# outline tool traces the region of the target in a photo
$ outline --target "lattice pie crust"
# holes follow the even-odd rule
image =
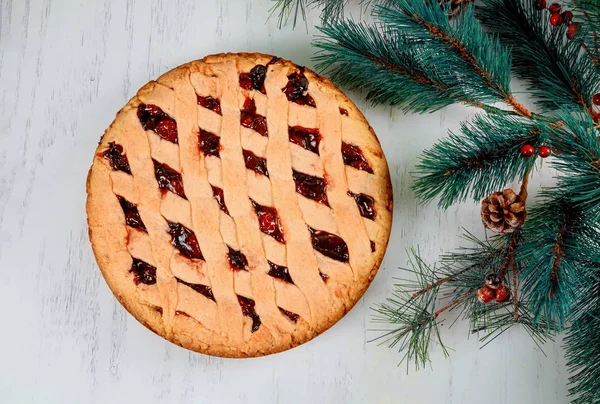
[[[392,195],[388,168],[377,138],[357,107],[325,78],[287,61],[260,54],[219,54],[178,67],[144,86],[116,117],[99,144],[88,179],[87,211],[90,237],[99,266],[114,295],[141,323],[165,338],[188,349],[219,356],[234,357],[258,356],[282,351],[308,341],[338,321],[364,293],[382,261],[390,233],[392,217]]]

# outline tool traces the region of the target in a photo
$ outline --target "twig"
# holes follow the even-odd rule
[[[518,321],[519,317],[518,307],[517,286],[517,272],[516,265],[513,264],[512,269],[514,270],[512,271],[513,277],[513,295],[514,317],[514,322]]]
[[[524,175],[520,190],[519,195],[523,203],[525,204],[528,195],[528,191],[527,191],[529,179],[529,174],[531,170],[531,168],[529,168]]]
[[[434,313],[434,318],[436,318],[443,312],[455,306],[465,300],[476,292],[477,291],[471,291],[457,299],[451,302],[445,306],[441,308]]]

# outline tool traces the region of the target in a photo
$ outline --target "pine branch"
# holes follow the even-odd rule
[[[588,110],[591,106],[592,97],[600,88],[600,77],[591,59],[582,52],[580,41],[566,39],[566,24],[555,27],[549,24],[549,14],[547,10],[537,10],[535,0],[484,0],[484,7],[477,8],[478,16],[484,24],[499,34],[502,42],[513,49],[513,68],[517,76],[526,81],[528,91],[537,98],[536,104],[544,111],[552,111],[562,108]]]
[[[557,181],[557,187],[562,189],[576,207],[582,210],[582,213],[590,223],[600,223],[600,131],[595,128],[591,117],[585,114],[570,114],[563,111],[558,115],[564,125],[558,126],[548,126],[547,129],[551,134],[550,138],[552,147],[558,152],[551,165],[561,173]]]
[[[600,334],[597,330],[600,330],[600,283],[597,281],[590,284],[580,292],[577,310],[579,315],[571,326],[565,340],[567,365],[571,374],[569,379],[571,388],[568,390],[573,397],[572,404],[600,403],[600,397],[598,393],[600,389]]]
[[[349,20],[333,24],[329,24],[319,28],[325,36],[313,43],[319,50],[316,54],[317,68],[325,72],[335,82],[352,90],[367,90],[366,98],[376,104],[385,103],[392,106],[403,106],[405,110],[412,110],[418,112],[434,111],[456,102],[467,101],[467,97],[457,92],[453,88],[442,81],[438,74],[438,69],[420,62],[417,56],[418,50],[405,48],[405,39],[396,32],[384,29],[378,30],[376,26],[357,23]]]
[[[543,318],[552,320],[556,331],[561,331],[569,317],[575,311],[577,298],[580,292],[593,276],[594,269],[588,264],[595,261],[600,247],[600,233],[583,212],[572,205],[568,195],[562,190],[554,190],[545,190],[542,195],[542,202],[528,212],[528,219],[523,230],[523,242],[518,251],[519,260],[525,263],[521,275],[523,282],[523,291],[528,294],[535,321]]]
[[[600,39],[599,35],[600,25],[600,2],[593,0],[571,0],[570,5],[576,14],[575,23],[577,26],[577,34],[575,40],[580,41],[597,69],[600,69]]]
[[[404,107],[404,111],[431,112],[455,102],[459,102],[482,108],[491,113],[507,115],[511,112],[492,107],[489,103],[504,102],[513,108],[517,114],[532,117],[532,113],[519,103],[510,92],[510,53],[493,37],[484,33],[473,16],[472,7],[466,7],[460,17],[448,21],[449,9],[435,4],[429,7],[422,0],[395,0],[393,8],[377,6],[374,13],[382,23],[377,25],[360,24],[350,20],[324,24],[320,29],[324,35],[313,43],[319,49],[314,57],[318,69],[329,75],[335,82],[352,90],[367,90],[367,98],[375,104],[385,104]]]
[[[431,149],[424,152],[417,166],[418,174],[413,186],[418,197],[426,203],[439,196],[439,206],[444,209],[455,203],[465,201],[469,196],[478,201],[492,192],[501,190],[516,177],[523,177],[534,163],[535,158],[525,159],[520,157],[519,150],[525,144],[537,146],[543,142],[546,136],[540,129],[540,125],[532,121],[517,117],[503,116],[477,115],[471,123],[463,123],[460,134],[450,133],[449,137],[439,142]]]
[[[398,346],[399,352],[405,352],[399,363],[407,362],[407,371],[411,361],[417,370],[429,363],[429,349],[433,338],[438,342],[447,357],[447,350],[442,341],[439,333],[437,317],[440,313],[434,314],[437,298],[437,288],[413,298],[409,292],[410,288],[398,283],[391,297],[388,297],[386,302],[378,305],[373,309],[377,313],[373,318],[374,323],[388,324],[389,328],[378,330],[383,333],[372,341],[381,340],[392,348]],[[437,277],[435,269],[427,266],[414,250],[409,255],[409,261],[417,278],[415,282],[421,287],[425,287]]]
[[[417,369],[425,365],[429,360],[429,349],[434,340],[442,346],[444,354],[449,354],[439,334],[440,315],[445,312],[458,311],[457,318],[461,317],[470,320],[472,333],[483,334],[480,341],[485,342],[484,346],[509,328],[515,325],[523,325],[534,341],[539,346],[549,337],[545,327],[536,327],[526,301],[515,294],[515,302],[482,304],[476,299],[476,292],[482,286],[485,275],[491,272],[499,272],[506,261],[506,256],[514,255],[514,246],[520,238],[519,232],[506,236],[498,236],[488,240],[479,240],[469,233],[464,237],[474,245],[441,257],[438,268],[428,266],[414,250],[409,253],[409,261],[412,269],[407,269],[415,278],[395,285],[395,290],[387,302],[376,307],[374,321],[378,323],[389,324],[388,328],[377,330],[383,333],[374,340],[382,340],[389,343],[390,347],[399,346],[399,351],[404,353],[401,361],[414,361]],[[513,287],[516,293],[517,289],[516,282]]]
[[[510,73],[511,59],[510,52],[501,46],[496,38],[484,32],[478,21],[474,18],[472,6],[467,6],[460,15],[449,21],[449,7],[435,3],[429,4],[420,0],[396,0],[392,9],[381,6],[375,7],[374,15],[380,19],[386,26],[398,31],[406,38],[405,46],[420,51],[415,55],[426,65],[433,64],[438,69],[444,82],[456,88],[468,98],[482,103],[505,102],[518,112],[527,115],[528,111],[516,101],[510,92]]]

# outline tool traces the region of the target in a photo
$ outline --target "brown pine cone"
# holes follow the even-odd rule
[[[495,192],[483,200],[481,206],[481,216],[483,223],[488,229],[501,234],[510,233],[521,227],[525,220],[526,214],[525,204],[521,199],[520,195],[518,195],[511,189],[506,189],[501,192]]]

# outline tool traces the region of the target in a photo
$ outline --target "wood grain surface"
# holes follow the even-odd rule
[[[446,361],[440,349],[434,346],[432,368],[406,374],[406,367],[396,367],[401,355],[367,340],[376,336],[369,308],[386,297],[406,260],[406,249],[415,245],[433,263],[439,254],[458,246],[461,227],[483,235],[476,203],[466,203],[441,213],[434,205],[420,207],[409,187],[419,153],[476,112],[457,105],[431,115],[404,115],[401,111],[369,106],[357,92],[348,94],[366,114],[379,137],[390,164],[396,201],[393,232],[386,258],[376,279],[356,308],[323,336],[285,353],[259,359],[227,360],[192,353],[164,341],[136,322],[115,300],[99,273],[88,241],[85,214],[85,179],[98,140],[117,112],[143,83],[180,64],[219,51],[256,51],[274,54],[310,66],[318,13],[309,13],[307,26],[278,30],[275,18],[269,19],[270,0],[0,0],[0,308],[0,403],[522,403],[567,403],[566,372],[560,340],[544,345],[545,356],[521,329],[507,332],[482,351],[475,335],[468,338],[467,324],[442,327],[446,344],[455,350]],[[535,175],[532,185],[552,183],[551,174]],[[357,6],[350,11],[358,19],[362,12]]]

